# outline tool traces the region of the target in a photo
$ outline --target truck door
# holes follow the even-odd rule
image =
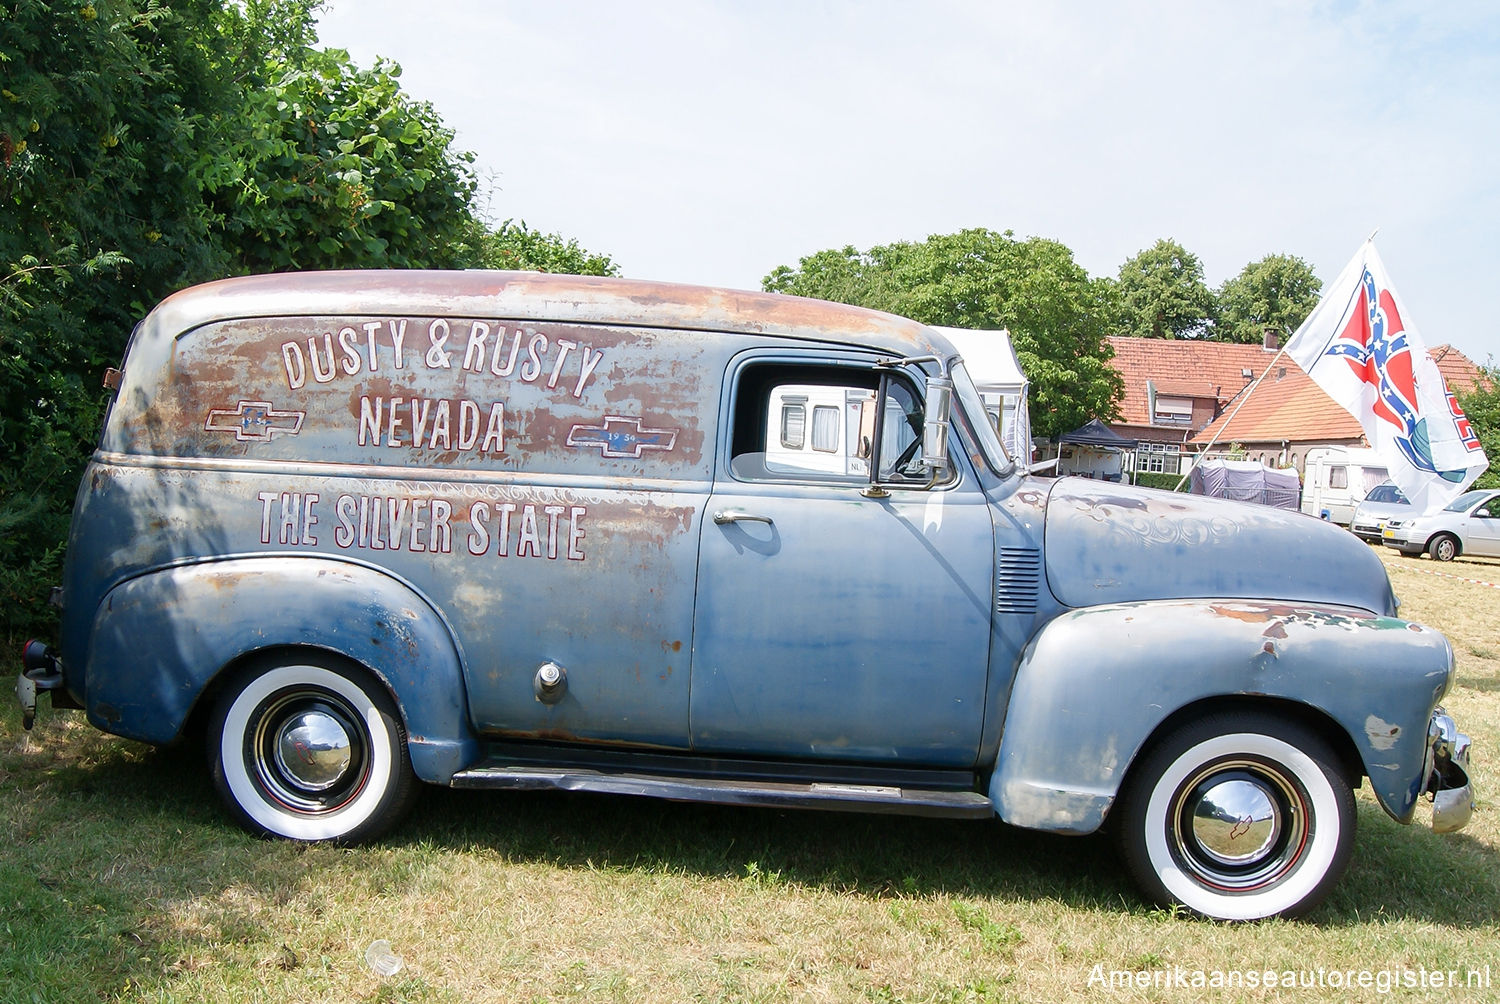
[[[816,366],[783,357],[740,357],[731,369],[716,476],[702,525],[694,622],[690,720],[693,749],[700,752],[963,767],[975,762],[982,729],[991,618],[993,540],[990,510],[961,449],[953,449],[959,470],[934,486],[920,464],[921,395],[914,381],[861,360],[862,366]],[[882,493],[868,493],[869,431],[858,426],[859,401],[880,396]],[[817,436],[817,452],[839,455],[839,463],[798,460],[796,443]],[[836,411],[814,421],[818,401]]]

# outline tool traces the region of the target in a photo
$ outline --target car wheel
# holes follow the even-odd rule
[[[1302,915],[1320,902],[1345,870],[1353,847],[1356,813],[1352,790],[1328,745],[1307,729],[1265,714],[1216,714],[1173,731],[1133,769],[1122,797],[1122,824],[1118,831],[1126,864],[1143,891],[1161,905],[1178,904],[1207,917],[1228,921]]]
[[[1429,543],[1428,552],[1432,559],[1445,562],[1453,560],[1459,553],[1458,539],[1448,534],[1440,534]]]
[[[417,794],[403,726],[392,701],[382,686],[352,667],[316,657],[296,656],[256,667],[238,677],[219,700],[209,734],[209,752],[216,787],[240,823],[255,832],[297,840],[354,843],[381,835],[405,812]]]

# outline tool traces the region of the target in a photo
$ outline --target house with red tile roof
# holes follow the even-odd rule
[[[1223,453],[1236,443],[1249,457],[1273,466],[1294,466],[1300,471],[1308,451],[1321,446],[1366,446],[1358,421],[1323,392],[1290,358],[1264,346],[1202,341],[1113,337],[1108,340],[1116,355],[1112,363],[1126,385],[1119,418],[1109,428],[1140,443],[1128,470],[1184,473],[1190,465],[1182,460],[1205,451]],[[1451,389],[1471,390],[1481,377],[1477,366],[1457,349],[1444,344],[1430,351]],[[1247,392],[1257,378],[1263,378],[1252,394]]]

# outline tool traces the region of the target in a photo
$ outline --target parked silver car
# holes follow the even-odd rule
[[[1368,542],[1378,544],[1382,542],[1385,525],[1390,519],[1407,519],[1413,511],[1409,501],[1399,487],[1392,481],[1385,481],[1375,487],[1355,509],[1350,524],[1350,531]]]
[[[1382,536],[1384,544],[1396,548],[1409,557],[1426,551],[1435,561],[1450,561],[1460,554],[1484,556],[1500,556],[1500,492],[1493,490],[1476,490],[1464,493],[1443,509],[1431,514],[1387,521]]]

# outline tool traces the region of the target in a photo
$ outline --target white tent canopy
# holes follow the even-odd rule
[[[1008,330],[977,330],[935,326],[936,330],[948,338],[962,356],[969,374],[975,383],[1008,451],[1019,464],[1028,465],[1032,459],[1032,450],[1028,408],[1029,383],[1014,352]]]

